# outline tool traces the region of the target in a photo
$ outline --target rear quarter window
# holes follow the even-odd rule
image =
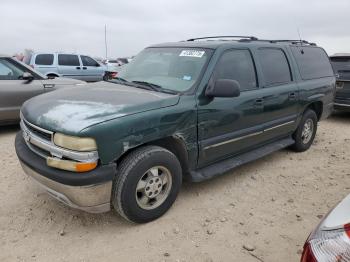
[[[35,64],[38,65],[51,65],[53,64],[54,56],[53,54],[40,54],[36,56],[35,60]]]
[[[326,77],[333,76],[334,74],[333,70],[328,57],[325,51],[318,47],[307,47],[299,46],[301,47],[292,46],[291,49],[294,56],[297,62],[301,76],[303,80],[308,80]]]

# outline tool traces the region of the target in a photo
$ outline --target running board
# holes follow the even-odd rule
[[[222,161],[200,169],[190,172],[189,177],[190,181],[195,182],[200,182],[217,176],[225,173],[235,168],[247,163],[258,159],[277,151],[292,145],[296,142],[290,137],[268,144],[251,151],[232,158],[228,159]]]

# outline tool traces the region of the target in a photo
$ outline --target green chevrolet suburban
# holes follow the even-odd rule
[[[192,39],[180,42],[155,45],[145,49],[111,81],[91,84],[87,86],[56,91],[36,97],[26,102],[21,109],[21,130],[17,135],[15,145],[17,154],[24,171],[42,185],[50,195],[72,207],[95,213],[109,211],[112,207],[124,218],[137,223],[148,222],[161,216],[170,208],[176,198],[183,179],[198,182],[220,175],[236,167],[286,147],[290,147],[298,152],[306,151],[311,145],[315,137],[318,121],[329,116],[332,110],[335,93],[335,77],[326,52],[315,44],[299,40],[260,40],[255,37],[220,36]]]

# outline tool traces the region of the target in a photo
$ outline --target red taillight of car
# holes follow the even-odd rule
[[[348,224],[342,228],[334,229],[324,229],[320,228],[311,235],[307,241],[304,247],[304,251],[300,262],[321,262],[325,261],[334,262],[346,262],[350,261],[350,225]]]
[[[114,72],[111,74],[112,78],[115,78],[116,77],[118,73],[116,72]]]

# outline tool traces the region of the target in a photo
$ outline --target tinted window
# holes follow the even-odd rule
[[[77,55],[69,55],[62,54],[58,55],[58,63],[59,65],[68,66],[80,66],[80,64],[79,59]]]
[[[90,57],[86,56],[81,56],[81,61],[82,59],[83,66],[91,66],[96,67],[100,66],[95,60]]]
[[[293,54],[296,58],[302,79],[306,80],[324,77],[333,76],[334,74],[327,55],[323,49],[316,47],[291,47]]]
[[[235,80],[239,82],[241,87],[241,91],[255,89],[257,86],[256,76],[254,64],[250,52],[247,50],[231,50],[224,53],[220,59],[216,67],[215,72],[215,79],[228,79]]]
[[[285,54],[281,49],[265,48],[259,50],[259,57],[266,86],[273,85],[287,83],[292,80],[291,76],[290,67]]]
[[[0,80],[17,80],[21,79],[22,75],[23,75],[24,71],[18,67],[9,59],[0,59]]]
[[[35,60],[35,64],[38,65],[52,65],[53,63],[54,58],[53,54],[39,54],[41,55],[37,55]]]

